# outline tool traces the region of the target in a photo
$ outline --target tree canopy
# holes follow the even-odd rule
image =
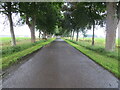
[[[46,35],[49,34],[53,35],[54,34],[56,35],[69,36],[73,37],[75,31],[77,34],[77,39],[76,39],[78,42],[79,32],[83,32],[83,36],[85,36],[86,29],[90,28],[94,28],[93,29],[92,45],[94,45],[94,30],[96,25],[98,25],[102,26],[106,24],[106,30],[107,28],[106,37],[106,50],[113,50],[112,47],[113,45],[115,48],[114,42],[115,44],[115,39],[116,35],[115,34],[118,22],[119,22],[120,18],[120,2],[107,2],[109,3],[103,2],[67,2],[63,3],[59,2],[4,2],[0,4],[0,12],[6,15],[7,16],[10,23],[10,28],[12,40],[12,45],[15,46],[16,44],[14,32],[12,16],[13,13],[19,13],[21,18],[22,23],[20,24],[27,24],[30,30],[31,34],[31,42],[35,43],[35,31],[36,29],[43,32],[45,36]],[[111,40],[110,39],[110,34],[112,37],[112,30],[114,34]],[[109,43],[110,41],[114,43]],[[111,29],[110,26],[110,24],[111,25]],[[114,25],[114,28],[112,28],[113,27]]]

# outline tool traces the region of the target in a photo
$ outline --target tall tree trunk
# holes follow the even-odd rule
[[[45,30],[43,33],[43,35],[42,39],[48,40],[47,39],[47,34]]]
[[[73,30],[72,41],[74,38],[74,30]]]
[[[70,39],[72,39],[72,29],[71,32]]]
[[[108,2],[107,5],[107,16],[106,29],[106,40],[105,49],[108,51],[114,51],[115,47],[116,35],[117,21],[118,23],[117,18],[115,15],[116,15],[116,3],[114,2]]]
[[[32,18],[32,23],[30,23],[29,19],[30,18],[26,16],[26,22],[30,29],[31,35],[31,42],[34,43],[35,43],[35,27],[36,17],[34,15]]]
[[[94,34],[95,26],[95,22],[93,20],[93,30],[92,41],[92,45],[94,45]]]
[[[31,42],[33,42],[34,44],[35,40],[35,29],[36,17],[34,15],[32,18],[32,23],[31,36]]]
[[[46,38],[45,33],[45,32],[44,30],[42,37],[43,39]]]
[[[31,42],[34,43],[35,43],[35,31],[33,26],[28,27],[30,28],[31,36]]]
[[[117,12],[118,17],[118,21],[120,21],[120,0],[119,2]]]
[[[79,30],[77,30],[76,41],[78,41],[79,34]]]
[[[40,39],[41,31],[39,29],[39,41]]]
[[[12,18],[11,7],[11,2],[8,2],[8,15],[7,15],[10,25],[10,31],[12,40],[11,44],[13,45],[11,46],[16,46],[16,41],[14,31]]]

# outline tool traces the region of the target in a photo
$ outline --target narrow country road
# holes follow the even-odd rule
[[[60,39],[56,39],[55,41],[48,45],[43,48],[39,51],[31,58],[23,64],[16,70],[15,70],[13,74],[3,82],[3,88],[118,88],[118,79],[113,76],[113,75],[103,68],[95,63],[87,57],[80,52],[78,51],[68,44]]]

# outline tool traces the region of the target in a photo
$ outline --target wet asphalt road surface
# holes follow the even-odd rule
[[[78,51],[68,44],[60,39],[58,39],[56,40],[50,44],[44,47],[39,51],[31,58],[23,64],[16,70],[15,70],[13,74],[3,82],[3,88],[118,88],[118,79],[114,77],[111,73],[104,69],[100,66],[95,63],[87,57],[80,52]]]

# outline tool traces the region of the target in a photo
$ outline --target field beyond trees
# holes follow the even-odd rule
[[[12,42],[11,37],[0,37],[1,44],[2,48],[6,47],[11,46],[11,40]],[[26,43],[30,43],[30,37],[16,37],[16,41],[17,45],[23,44]]]

